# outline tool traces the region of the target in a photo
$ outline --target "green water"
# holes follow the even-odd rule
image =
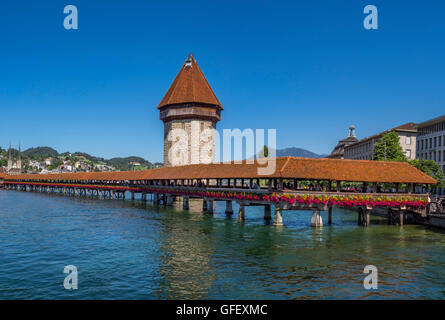
[[[238,222],[235,215],[228,219],[224,213],[224,202],[217,203],[214,216],[202,214],[200,201],[191,201],[191,211],[182,211],[179,203],[167,208],[139,201],[119,200],[94,200],[43,194],[0,190],[0,299],[359,299],[363,298],[376,299],[445,299],[445,233],[417,225],[389,226],[383,218],[372,217],[370,228],[358,227],[356,212],[341,210],[333,211],[333,225],[317,229],[310,227],[311,212],[284,211],[283,217],[284,227],[274,227],[264,223],[262,207],[247,207],[245,223]],[[74,264],[78,269],[78,289],[69,291],[63,287],[63,267]],[[365,290],[363,284],[365,265],[375,265],[378,269],[378,290]],[[323,212],[323,220],[327,222],[327,215]]]

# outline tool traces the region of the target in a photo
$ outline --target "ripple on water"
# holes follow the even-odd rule
[[[382,219],[373,217],[370,228],[356,227],[356,212],[334,209],[334,224],[320,229],[310,228],[310,212],[284,212],[285,227],[277,228],[264,224],[262,207],[249,207],[246,211],[246,221],[240,224],[235,217],[227,218],[224,213],[224,203],[217,203],[214,216],[202,215],[200,201],[190,201],[191,211],[183,211],[178,203],[168,209],[139,201],[90,200],[53,195],[17,192],[0,190],[0,299],[240,299],[400,299],[423,298],[443,299],[445,283],[444,259],[445,233],[410,224],[402,228],[386,225]],[[379,271],[379,290],[369,291],[363,289],[363,267],[370,264],[377,266]],[[63,288],[64,266],[73,264],[79,270],[79,290],[69,292]]]

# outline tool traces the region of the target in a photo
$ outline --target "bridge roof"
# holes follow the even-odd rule
[[[208,82],[194,58],[193,55],[190,55],[179,72],[169,89],[158,106],[158,109],[164,106],[168,105],[188,103],[201,103],[215,105],[223,109],[218,99],[214,93]]]
[[[265,163],[261,165],[256,162],[252,164],[245,163],[237,164],[233,163],[203,164],[191,165],[136,171],[101,172],[48,174],[30,174],[7,176],[5,180],[50,180],[65,181],[69,180],[80,181],[98,180],[103,181],[148,180],[189,179],[195,179],[254,178],[269,178],[330,180],[358,182],[405,183],[430,184],[436,184],[437,181],[414,167],[405,162],[393,162],[362,160],[328,159],[298,158],[292,157],[276,158],[276,168],[270,173],[262,175],[258,170],[266,167]],[[269,159],[271,167],[274,159]]]

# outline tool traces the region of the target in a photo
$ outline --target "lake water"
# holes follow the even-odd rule
[[[284,228],[264,224],[262,207],[247,207],[245,223],[238,223],[236,213],[229,219],[224,214],[225,202],[217,203],[214,216],[201,213],[201,201],[190,201],[190,211],[182,211],[180,203],[170,207],[155,206],[150,202],[123,200],[96,200],[35,193],[0,190],[0,299],[362,299],[391,299],[396,298],[445,299],[445,233],[416,225],[388,226],[383,218],[372,217],[369,229],[357,226],[357,213],[344,210],[333,210],[333,225],[317,229],[310,227],[311,212],[287,211],[283,213]],[[378,269],[378,290],[365,290],[363,285],[365,265],[375,265]],[[65,265],[75,265],[78,270],[78,290],[66,290],[62,284],[66,276],[63,272]],[[327,223],[327,215],[323,212],[323,220]]]

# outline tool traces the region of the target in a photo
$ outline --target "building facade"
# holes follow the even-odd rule
[[[384,134],[388,132],[395,131],[399,137],[399,142],[404,152],[407,159],[415,159],[416,155],[416,144],[417,128],[415,123],[410,122],[400,126],[363,139],[349,145],[345,146],[344,151],[344,159],[367,160],[373,160],[374,152],[374,145]]]
[[[416,157],[420,160],[424,159],[427,160],[432,160],[438,163],[445,175],[445,115],[426,121],[422,123],[418,124],[417,148]],[[445,188],[438,189],[438,194],[445,194]]]
[[[221,112],[223,108],[206,79],[200,68],[191,54],[187,59],[164,97],[158,106],[160,113],[160,118],[164,124],[164,167],[191,164],[209,163],[214,161],[216,156],[216,124],[221,118]]]
[[[358,141],[355,134],[355,128],[352,124],[349,128],[349,133],[347,137],[339,141],[338,143],[331,153],[327,158],[338,159],[344,159],[344,151],[345,147]]]

